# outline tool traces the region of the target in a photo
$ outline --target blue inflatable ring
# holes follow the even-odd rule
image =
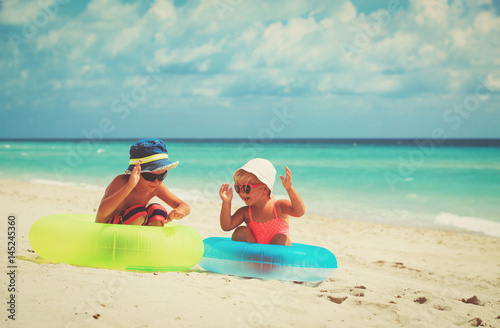
[[[204,253],[199,265],[204,269],[211,272],[248,277],[293,281],[307,281],[312,282],[325,280],[331,276],[337,267],[337,260],[333,253],[326,249],[321,247],[295,243],[291,246],[286,246],[251,243],[233,241],[229,238],[213,237],[204,239]]]

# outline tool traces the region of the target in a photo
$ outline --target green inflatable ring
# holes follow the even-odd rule
[[[77,266],[82,266],[121,270],[154,272],[159,271],[181,271],[189,269],[198,263],[204,253],[204,245],[200,234],[193,228],[169,222],[164,228],[94,223],[95,214],[55,214],[43,217],[34,222],[29,232],[29,241],[34,251],[41,257],[50,261],[66,263]]]

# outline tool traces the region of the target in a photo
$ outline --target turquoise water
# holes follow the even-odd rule
[[[168,175],[165,184],[187,202],[218,201],[218,189],[223,182],[232,183],[232,173],[250,159],[256,157],[268,158],[274,164],[279,174],[283,174],[286,165],[292,170],[294,185],[304,200],[309,214],[403,225],[462,229],[500,236],[500,146],[419,146],[410,142],[402,145],[382,143],[377,144],[322,142],[284,142],[268,143],[247,140],[230,142],[166,141],[171,160],[180,161],[179,166]],[[74,185],[91,188],[106,187],[114,176],[125,171],[128,165],[128,150],[133,141],[83,141],[0,141],[0,179],[11,179],[53,184]],[[279,198],[286,197],[286,193],[277,175],[274,194]]]

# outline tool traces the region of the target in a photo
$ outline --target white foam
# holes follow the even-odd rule
[[[471,217],[465,217],[456,215],[449,213],[441,212],[435,219],[436,224],[451,226],[471,231],[483,233],[486,235],[497,237],[500,237],[500,223],[479,218]]]
[[[66,182],[53,180],[41,179],[31,179],[30,181],[31,183],[42,184],[58,186],[67,187],[74,187],[92,190],[101,190],[104,189],[100,186],[95,185],[86,183]]]

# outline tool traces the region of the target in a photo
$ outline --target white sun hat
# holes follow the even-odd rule
[[[240,169],[253,174],[263,183],[268,187],[271,192],[272,192],[276,174],[276,170],[271,162],[265,159],[260,158],[256,158],[249,161],[243,166]]]

